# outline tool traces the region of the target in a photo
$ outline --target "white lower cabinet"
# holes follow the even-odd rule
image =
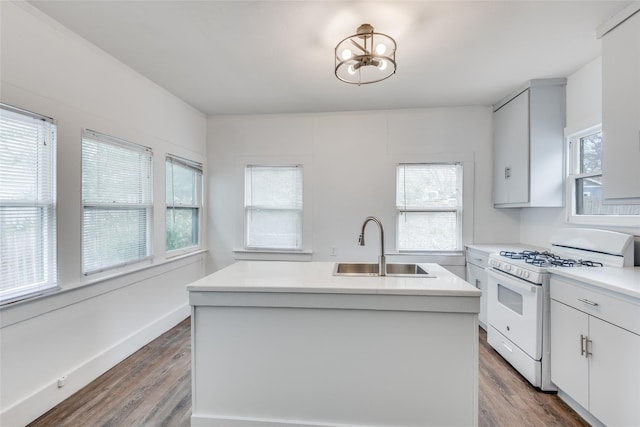
[[[588,287],[583,288],[578,284],[551,278],[551,378],[553,383],[592,415],[607,426],[640,426],[640,334],[625,329],[627,320],[633,328],[640,327],[640,306],[628,301],[605,293],[601,294]],[[623,327],[610,323],[624,318]]]
[[[584,344],[582,337],[588,337],[588,315],[556,301],[552,299],[551,304],[551,377],[553,382],[587,410],[589,406],[589,362],[583,353]]]
[[[467,254],[466,259],[467,263],[466,268],[466,281],[473,285],[477,288],[481,290],[482,294],[480,300],[480,310],[478,319],[481,327],[486,330],[487,320],[487,274],[485,269],[488,265],[488,259],[489,253],[470,249],[467,249]]]

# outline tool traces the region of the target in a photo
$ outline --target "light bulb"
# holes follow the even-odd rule
[[[386,45],[385,45],[381,43],[376,46],[375,50],[378,55],[381,55],[385,53],[386,51]]]
[[[387,67],[387,61],[383,60],[381,60],[379,65],[378,66],[379,70],[384,71]]]
[[[353,55],[351,50],[349,49],[344,49],[341,54],[343,60],[347,60],[351,58],[352,56]]]
[[[354,69],[354,65],[350,65],[347,70],[350,75],[354,75],[356,72],[355,67]]]

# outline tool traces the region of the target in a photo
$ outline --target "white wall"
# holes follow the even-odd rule
[[[367,247],[358,247],[357,238],[363,221],[367,215],[379,216],[385,227],[386,252],[395,252],[395,166],[397,162],[410,162],[460,160],[473,163],[475,176],[468,176],[473,184],[472,202],[465,207],[468,212],[464,226],[468,243],[514,242],[519,240],[519,212],[515,210],[497,210],[492,207],[491,193],[492,183],[492,113],[489,107],[454,108],[313,114],[211,117],[208,122],[209,206],[209,239],[211,248],[208,271],[214,271],[235,261],[233,250],[242,247],[243,214],[242,209],[243,196],[242,167],[247,162],[291,161],[304,164],[305,191],[311,190],[311,205],[304,208],[312,210],[311,245],[312,255],[306,258],[321,261],[375,261],[379,252],[378,233],[372,225],[367,226]],[[464,274],[464,260],[459,257],[421,257],[412,259],[423,261],[437,261],[459,274]],[[331,247],[336,247],[336,257],[329,255]],[[389,261],[397,261],[399,257],[390,257]]]
[[[0,308],[0,425],[9,427],[24,425],[190,314],[185,286],[204,275],[204,253],[168,261],[164,253],[164,159],[167,152],[206,163],[206,117],[169,93],[67,30],[26,3],[1,1],[0,5],[2,54],[0,95],[2,102],[55,118],[58,126],[57,164],[58,168],[58,269],[61,292]],[[114,277],[81,276],[81,132],[84,127],[152,147],[154,155],[154,260],[136,271]],[[57,388],[56,380],[63,375],[68,375],[67,386]]]
[[[565,136],[601,123],[602,119],[602,61],[599,57],[581,68],[568,77],[566,93],[566,113],[567,121],[565,131]],[[521,222],[520,237],[522,242],[545,247],[549,246],[549,241],[554,231],[561,227],[568,227],[577,226],[567,222],[567,212],[566,208],[523,208],[520,216]],[[640,224],[636,227],[620,227],[588,226],[590,228],[606,229],[636,235],[635,253],[636,257],[635,265],[640,265]]]

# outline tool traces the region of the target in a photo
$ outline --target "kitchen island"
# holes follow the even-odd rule
[[[478,319],[480,291],[437,264],[419,264],[436,277],[349,277],[333,275],[334,262],[238,262],[188,286],[192,315],[192,426],[248,427],[357,426],[477,426],[478,410]]]

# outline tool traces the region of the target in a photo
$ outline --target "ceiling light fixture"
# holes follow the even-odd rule
[[[357,28],[357,33],[344,39],[335,47],[335,74],[338,79],[346,83],[360,85],[378,82],[386,79],[396,73],[396,64],[395,60],[396,44],[395,40],[388,35],[374,32],[374,27],[366,23]]]

